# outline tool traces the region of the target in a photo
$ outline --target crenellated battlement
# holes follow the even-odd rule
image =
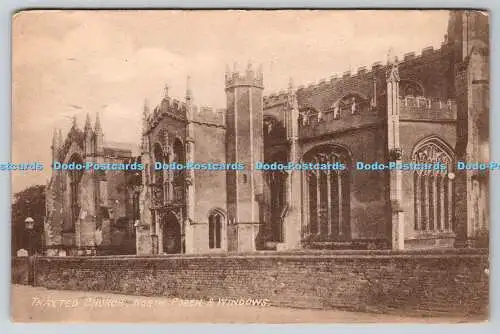
[[[381,61],[376,61],[371,66],[369,70],[367,66],[360,66],[356,72],[346,71],[339,75],[334,74],[328,79],[322,78],[317,82],[299,86],[298,89],[302,91],[302,93],[314,93],[314,91],[320,91],[326,88],[331,87],[339,82],[362,78],[363,77],[368,78],[372,78],[378,75],[379,71],[385,70],[388,65],[383,65]],[[435,50],[433,46],[424,47],[418,55],[416,52],[409,52],[405,54],[402,60],[395,59],[399,66],[404,66],[411,63],[412,65],[415,63],[429,61],[436,57],[441,55],[443,51],[443,47],[447,44],[443,44],[441,48]]]
[[[346,82],[353,79],[358,79],[364,77],[368,78],[378,74],[376,73],[387,66],[384,65],[379,61],[372,64],[370,71],[366,66],[359,67],[355,73],[348,71],[344,71],[341,75],[335,74],[331,75],[327,80],[327,78],[323,78],[318,81],[314,83],[310,83],[306,85],[299,85],[298,88],[303,93],[314,93],[314,91],[321,91],[332,87],[340,82]]]
[[[364,75],[367,73],[367,68],[363,66],[364,67],[359,67],[357,71],[357,75],[359,76]]]
[[[288,96],[288,92],[284,91],[280,91],[279,93],[277,92],[270,93],[269,95],[263,97],[263,107],[264,109],[272,107],[276,105],[282,104],[287,102]]]
[[[185,120],[187,112],[187,104],[184,102],[174,98],[167,96],[168,92],[166,89],[166,94],[162,100],[152,111],[147,118],[148,128],[149,129],[156,127],[161,120],[166,117],[169,117],[180,120]]]
[[[167,114],[171,114],[182,117],[185,117],[187,110],[187,104],[183,101],[173,98],[167,97],[163,98],[161,102],[154,109],[152,114],[160,114],[158,115]]]
[[[197,107],[199,106],[193,106],[192,110],[191,119],[194,122],[201,123],[209,125],[221,126],[225,126],[225,115],[226,109],[216,109],[211,107],[203,106]]]
[[[249,64],[244,72],[239,72],[236,68],[235,64],[232,71],[226,68],[225,81],[225,85],[226,89],[228,89],[237,86],[252,86],[256,87],[263,88],[263,73],[261,65],[257,70],[254,70],[251,64]]]

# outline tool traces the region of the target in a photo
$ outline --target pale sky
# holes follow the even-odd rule
[[[418,55],[425,46],[439,48],[446,32],[449,11],[200,11],[40,11],[22,12],[13,17],[13,103],[12,126],[13,140],[12,163],[41,161],[45,166],[44,172],[13,172],[13,191],[17,192],[32,184],[45,184],[51,173],[51,139],[54,128],[62,129],[64,136],[71,126],[71,117],[76,116],[82,129],[87,111],[94,122],[96,112],[100,112],[105,140],[139,144],[140,140],[141,113],[144,99],[148,98],[152,105],[158,103],[163,93],[163,87],[168,83],[170,95],[181,99],[185,96],[186,78],[190,74],[195,104],[225,108],[224,77],[226,63],[232,68],[235,61],[241,71],[245,68],[249,60],[256,66],[263,65],[265,93],[287,89],[290,76],[296,85],[306,85],[348,70],[355,72],[360,65],[369,68],[376,60],[385,63],[389,48],[401,59],[404,53],[415,51]]]

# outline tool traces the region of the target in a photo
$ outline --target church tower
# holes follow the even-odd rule
[[[475,10],[455,10],[450,12],[447,34],[447,42],[453,46],[454,52],[455,62],[460,62],[466,58],[474,47],[487,47],[489,44],[489,18],[487,12]]]
[[[475,10],[459,10],[451,12],[448,30],[448,40],[454,51],[455,83],[455,98],[457,102],[457,132],[456,155],[457,161],[478,162],[489,162],[489,28],[488,13]],[[456,171],[456,204],[455,229],[457,233],[457,247],[483,247],[487,244],[489,227],[489,183],[487,171]]]
[[[263,145],[263,77],[261,69],[254,71],[250,63],[242,75],[234,68],[232,72],[226,70],[225,87],[227,99],[226,132],[226,162],[230,164],[235,163],[240,163],[244,165],[244,170],[228,170],[226,175],[228,222],[228,251],[255,251],[255,241],[260,221],[260,208],[263,190],[263,181],[262,172],[254,170],[255,163],[264,160]]]

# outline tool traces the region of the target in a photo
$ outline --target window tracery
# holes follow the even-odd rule
[[[304,176],[305,190],[303,194],[304,198],[306,220],[305,237],[312,240],[325,241],[334,241],[343,240],[350,237],[349,212],[349,178],[348,169],[340,170],[331,169],[314,169],[305,171]],[[313,150],[305,156],[304,162],[315,164],[329,164],[334,165],[337,163],[347,164],[348,156],[344,150],[336,147],[326,146]]]
[[[430,164],[441,163],[448,167],[446,170],[422,169],[414,170],[414,228],[416,231],[439,232],[449,232],[453,231],[454,186],[453,179],[449,173],[453,171],[454,160],[451,151],[440,141],[436,139],[432,139],[424,142],[416,148],[413,154],[413,162],[417,164]]]

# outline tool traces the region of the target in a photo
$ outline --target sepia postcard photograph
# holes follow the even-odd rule
[[[490,43],[489,12],[480,10],[22,10],[12,15],[12,154],[10,162],[0,164],[0,169],[11,172],[11,320],[17,322],[87,323],[94,322],[129,323],[470,323],[489,321],[490,247],[489,173],[500,169],[500,163],[490,161]]]

